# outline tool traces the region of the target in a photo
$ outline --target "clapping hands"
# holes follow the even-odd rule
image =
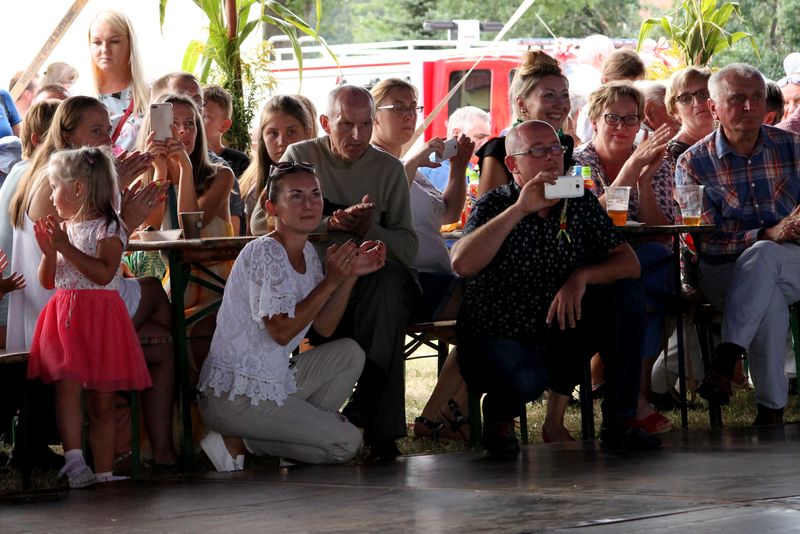
[[[344,209],[335,210],[328,221],[327,227],[329,231],[341,231],[351,233],[363,238],[369,230],[371,223],[371,218],[376,205],[370,201],[369,195],[365,195],[360,203]]]
[[[22,289],[26,287],[25,280],[22,274],[14,272],[9,276],[7,277],[0,276],[0,298],[6,294],[16,290]],[[0,272],[4,271],[8,265],[8,259],[6,253],[2,250],[0,250]]]
[[[350,276],[360,276],[372,273],[384,267],[386,256],[386,245],[379,241],[366,241],[358,245],[351,239],[341,245],[333,245],[328,248],[326,256],[326,275],[339,285]]]

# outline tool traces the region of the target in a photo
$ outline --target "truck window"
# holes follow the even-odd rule
[[[469,106],[474,106],[489,112],[491,99],[491,70],[476,70],[472,72],[467,80],[451,98],[448,103],[448,115],[460,107]],[[459,70],[450,72],[448,91],[452,89],[461,79],[466,74],[467,70]]]

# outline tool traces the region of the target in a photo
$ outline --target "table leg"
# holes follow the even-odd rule
[[[676,327],[677,337],[677,350],[679,377],[680,400],[681,412],[681,426],[683,430],[688,430],[688,407],[686,387],[685,360],[683,328],[683,315],[681,299],[680,251],[680,242],[679,235],[675,235],[673,239],[673,254],[675,258],[675,294],[677,306],[678,306],[676,316],[677,323]]]
[[[185,274],[183,270],[182,253],[177,250],[171,250],[169,254],[169,266],[173,332],[173,343],[177,365],[178,391],[183,432],[183,437],[181,446],[183,467],[188,470],[193,467],[193,455],[194,451],[192,433],[191,407],[193,392],[193,388],[188,379],[188,357],[185,314],[184,316],[184,291],[187,283]]]

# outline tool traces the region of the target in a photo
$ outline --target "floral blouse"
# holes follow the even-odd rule
[[[219,396],[225,393],[230,401],[241,394],[249,397],[251,405],[257,405],[260,401],[270,400],[281,406],[287,396],[297,391],[294,372],[289,366],[289,355],[305,336],[311,324],[307,325],[285,346],[279,344],[270,337],[263,320],[282,313],[294,318],[294,309],[323,279],[322,266],[313,246],[307,242],[303,251],[306,265],[306,273],[298,273],[291,265],[284,247],[272,237],[263,236],[246,245],[236,260],[227,283],[208,357],[200,373],[198,389]]]
[[[653,190],[659,210],[671,223],[675,223],[674,178],[674,170],[665,156],[652,181]],[[598,197],[603,195],[606,187],[613,182],[606,174],[599,155],[593,142],[589,142],[576,149],[573,156],[576,165],[590,166],[595,187],[590,190]],[[632,187],[630,193],[628,220],[639,221],[638,191],[636,187]],[[630,150],[632,154],[635,147]]]
[[[101,240],[116,237],[122,242],[123,248],[127,245],[128,237],[123,227],[116,220],[109,223],[104,217],[81,222],[66,222],[66,230],[70,243],[87,255],[95,257],[97,252],[97,243]],[[57,257],[55,279],[55,286],[60,289],[101,289],[118,290],[121,279],[121,270],[118,269],[115,278],[107,285],[97,284],[81,273],[73,264],[68,261],[59,253]]]

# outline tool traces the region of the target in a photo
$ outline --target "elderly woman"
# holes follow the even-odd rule
[[[131,149],[135,146],[140,125],[150,100],[150,91],[144,75],[132,24],[124,13],[109,10],[100,12],[91,23],[88,38],[92,63],[92,75],[98,97],[107,107],[111,116],[111,140],[115,153]]]
[[[692,145],[712,132],[715,128],[714,120],[708,107],[707,102],[709,98],[708,81],[712,73],[707,67],[690,66],[675,72],[671,77],[667,90],[665,101],[667,111],[680,125],[679,132],[667,143],[667,151],[673,170],[678,157]]]
[[[86,146],[110,146],[110,120],[108,110],[98,99],[84,96],[76,96],[63,101],[56,111],[47,134],[36,150],[18,185],[17,191],[11,202],[10,214],[14,228],[12,270],[25,274],[27,280],[36,280],[41,251],[33,234],[33,221],[51,215],[58,216],[51,198],[52,188],[41,173],[51,154],[58,150]],[[162,343],[149,345],[143,348],[153,382],[153,387],[145,391],[142,396],[146,426],[157,464],[172,465],[176,460],[172,439],[172,418],[174,383],[174,359],[171,344]],[[169,302],[158,280],[151,278],[125,279],[119,290],[140,336],[165,339],[171,334],[171,314]],[[10,295],[7,345],[9,349],[22,349],[30,346],[37,317],[51,295],[38,284],[29,283],[27,287]],[[152,163],[150,156],[137,154],[132,157],[117,159],[121,188],[128,184]],[[144,218],[130,209],[133,205],[124,194],[122,219],[129,228],[135,228]],[[151,206],[157,198],[157,187],[146,188],[140,199]]]
[[[564,168],[565,172],[572,164],[572,153],[575,141],[561,130],[570,113],[570,96],[567,78],[563,74],[557,61],[541,51],[526,52],[523,63],[516,71],[510,87],[510,101],[513,111],[515,125],[528,120],[541,120],[551,125],[558,133],[560,143],[567,148],[564,157]],[[497,187],[513,181],[512,176],[506,167],[504,161],[506,155],[504,135],[490,140],[478,150],[477,155],[479,159],[478,165],[480,170],[479,196]]]
[[[674,179],[670,164],[664,157],[666,144],[671,136],[669,125],[663,125],[634,147],[634,141],[644,114],[644,98],[641,92],[629,82],[610,82],[589,95],[588,112],[593,131],[593,140],[577,149],[574,154],[575,164],[591,166],[594,185],[593,192],[605,207],[605,188],[611,186],[631,186],[627,219],[653,225],[673,224],[675,220],[673,193]],[[652,366],[661,349],[664,326],[664,313],[656,313],[648,317],[647,329],[642,353],[643,358],[641,392],[637,415],[638,425],[651,434],[671,430],[671,423],[649,404],[647,397]],[[668,258],[671,253],[670,246],[660,241],[645,241],[633,244],[642,268],[642,281],[651,296],[669,294],[673,276]],[[649,309],[659,309],[659,302],[651,297],[648,303]]]
[[[423,293],[412,313],[410,321],[416,323],[455,318],[460,298],[451,298],[461,282],[451,269],[449,250],[439,230],[442,225],[456,222],[462,213],[466,196],[465,172],[475,144],[463,134],[458,141],[458,153],[452,158],[446,188],[441,192],[419,171],[420,167],[438,166],[429,159],[433,152],[441,153],[444,145],[442,138],[433,138],[405,158],[405,167],[410,189],[414,227],[419,240],[419,247],[413,265],[417,273]],[[394,77],[380,81],[371,90],[376,108],[371,144],[399,158],[403,146],[409,142],[415,131],[419,110],[417,88],[405,81]],[[433,393],[420,416],[415,419],[414,433],[418,436],[439,436],[453,438],[468,438],[464,415],[459,406],[466,406],[466,387],[458,369],[455,353],[451,353],[442,370]]]

